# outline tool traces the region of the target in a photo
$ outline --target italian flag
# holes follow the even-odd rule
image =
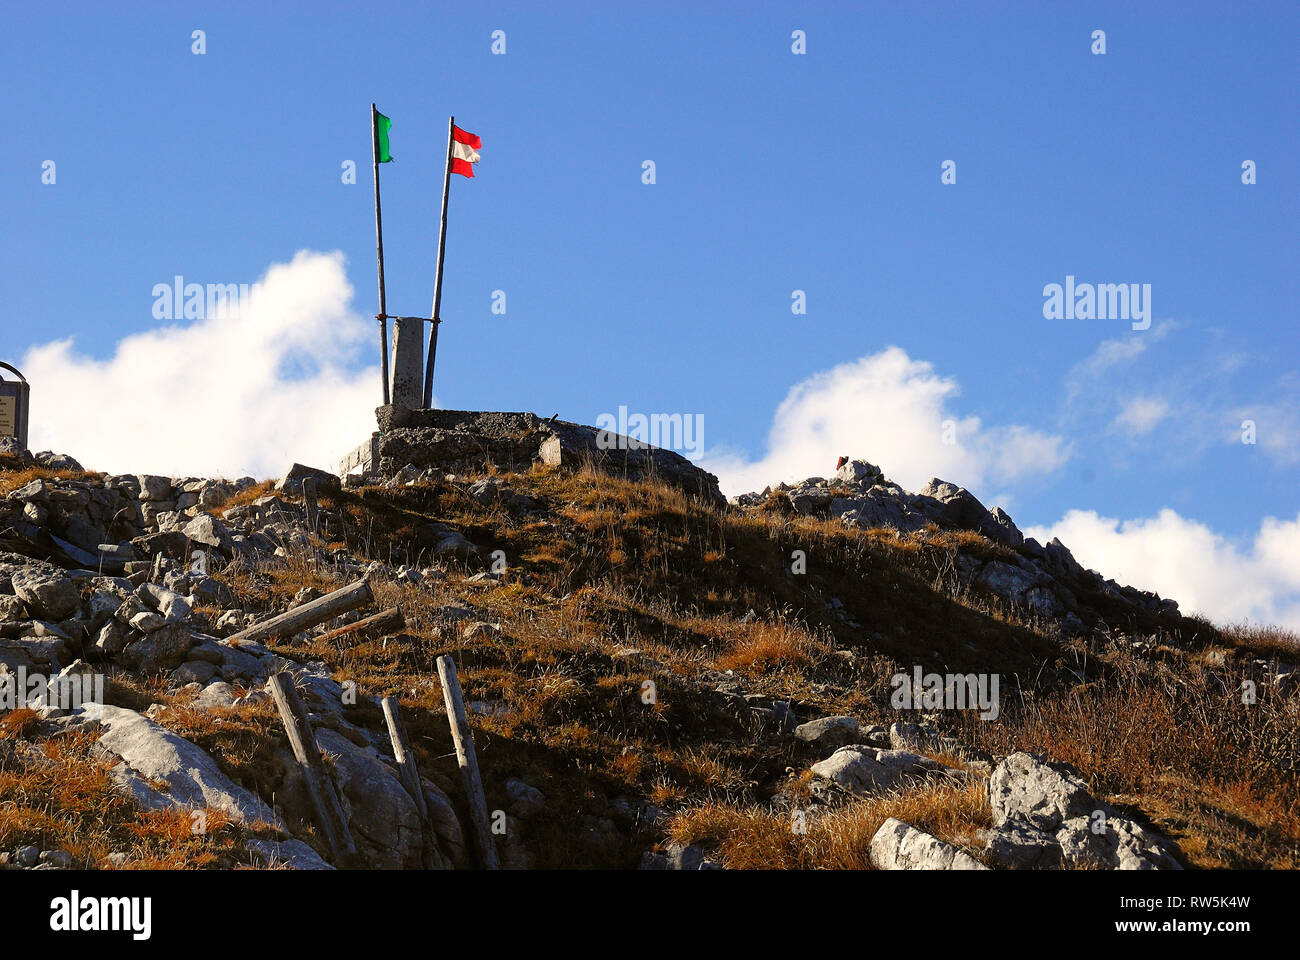
[[[453,124],[453,140],[452,149],[451,172],[474,178],[473,165],[481,159],[476,149],[481,148],[481,139],[476,135],[465,131]]]

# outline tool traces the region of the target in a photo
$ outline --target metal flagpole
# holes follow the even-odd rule
[[[424,391],[423,404],[426,409],[431,408],[432,400],[434,368],[436,353],[438,330],[440,323],[440,308],[447,222],[448,199],[453,145],[454,115],[449,118],[448,139],[442,201],[441,221],[435,284],[426,373],[424,381]]]
[[[380,327],[381,349],[381,373],[383,384],[383,405],[390,405],[389,361],[384,263],[379,175],[379,143],[377,125],[378,118],[376,106],[372,101],[371,109],[375,220],[377,248],[378,280],[378,295],[379,311],[377,317]]]

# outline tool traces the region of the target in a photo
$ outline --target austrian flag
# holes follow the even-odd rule
[[[453,125],[453,140],[452,149],[451,172],[474,178],[473,165],[478,162],[480,158],[477,149],[481,147],[481,139],[476,135],[465,131]]]

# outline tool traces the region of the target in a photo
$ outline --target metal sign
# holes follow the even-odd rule
[[[30,387],[24,376],[14,367],[6,363],[0,362],[0,367],[17,377],[16,381],[7,380],[0,374],[0,437],[15,437],[23,447],[27,448],[30,399]]]

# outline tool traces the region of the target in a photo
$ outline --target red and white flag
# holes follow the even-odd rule
[[[481,140],[477,135],[464,131],[453,124],[453,135],[451,172],[474,178],[473,165],[481,159],[476,150],[481,147]]]

